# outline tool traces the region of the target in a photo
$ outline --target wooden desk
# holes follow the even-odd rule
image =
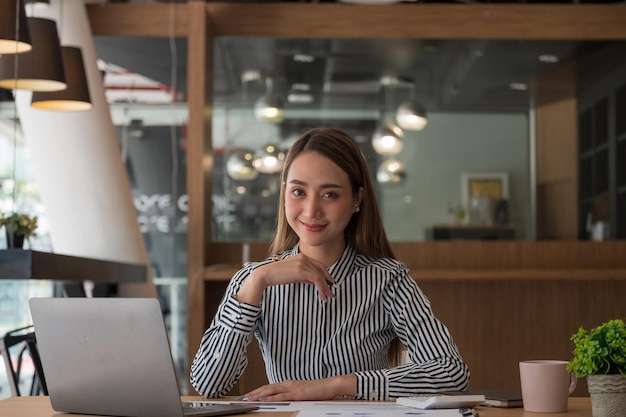
[[[74,417],[81,417],[81,415],[74,414],[58,413],[51,408],[50,402],[48,397],[14,397],[0,401],[0,415],[14,417],[59,417],[63,416]],[[569,411],[566,413],[536,413],[524,412],[522,408],[510,409],[504,409],[484,407],[478,407],[480,417],[591,417],[591,405],[589,397],[572,397],[569,402]],[[291,417],[293,413],[285,412],[263,412],[263,417]],[[198,397],[185,397],[182,399],[187,400],[199,399]]]

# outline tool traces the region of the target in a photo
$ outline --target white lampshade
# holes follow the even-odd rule
[[[269,94],[261,97],[255,102],[255,117],[260,121],[268,123],[279,123],[283,121],[284,115],[283,104],[281,100],[275,96]]]
[[[254,154],[248,150],[236,150],[231,153],[226,162],[226,170],[228,174],[232,179],[242,181],[250,181],[255,179],[259,173],[253,165]]]
[[[406,179],[406,169],[403,163],[395,159],[390,159],[383,162],[379,167],[377,173],[377,181],[380,183],[400,183]]]
[[[383,126],[379,126],[374,132],[372,139],[372,146],[377,153],[383,155],[397,155],[403,148],[403,140],[404,134],[398,126],[392,124],[388,124]]]
[[[423,106],[412,100],[401,103],[397,109],[396,114],[396,120],[399,126],[403,129],[417,131],[423,130],[427,123],[426,112]]]
[[[253,166],[261,173],[270,174],[274,174],[280,172],[284,166],[285,153],[279,150],[278,146],[273,144],[267,144],[255,153],[253,162]]]

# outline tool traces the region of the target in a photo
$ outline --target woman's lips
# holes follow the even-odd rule
[[[302,224],[305,229],[306,230],[310,232],[318,232],[322,230],[327,226],[323,224],[311,224],[302,222],[301,224]]]

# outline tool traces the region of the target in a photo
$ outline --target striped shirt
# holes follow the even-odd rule
[[[469,384],[469,369],[462,359],[447,329],[433,314],[428,300],[411,277],[405,265],[393,259],[373,259],[358,254],[349,245],[341,257],[328,271],[340,288],[332,288],[334,299],[319,301],[317,289],[312,284],[298,283],[268,287],[264,292],[260,307],[238,302],[234,296],[253,269],[271,262],[271,258],[262,262],[246,264],[231,280],[213,321],[204,334],[191,368],[191,385],[201,394],[208,397],[227,395],[247,366],[246,350],[254,335],[258,340],[265,363],[269,383],[275,383],[287,380],[312,380],[353,373],[357,380],[357,399],[380,400],[423,393],[464,390]],[[390,343],[397,337],[407,348],[410,362],[390,369],[387,356]],[[283,259],[298,253],[298,245],[282,254]]]

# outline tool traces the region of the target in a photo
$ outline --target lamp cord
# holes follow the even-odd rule
[[[178,205],[178,140],[177,127],[173,121],[170,127],[170,141],[172,160],[171,185],[171,190],[173,207],[172,214],[170,232],[170,255],[171,275],[175,276],[175,265],[176,255],[174,249],[176,246],[176,232]],[[171,0],[170,6],[168,34],[170,51],[171,67],[170,81],[171,93],[173,96],[173,102],[177,102],[177,51],[175,39],[175,25],[176,9],[175,1]]]
[[[19,55],[18,51],[19,47],[18,43],[20,30],[20,20],[21,0],[15,0],[16,4],[15,11],[15,40],[16,38],[15,46],[16,50],[14,56],[14,77],[13,100],[14,117],[13,124],[13,152],[12,159],[13,157],[12,175],[13,187],[12,191],[11,212],[16,214],[17,200],[17,144],[18,114],[16,98],[18,67]]]

